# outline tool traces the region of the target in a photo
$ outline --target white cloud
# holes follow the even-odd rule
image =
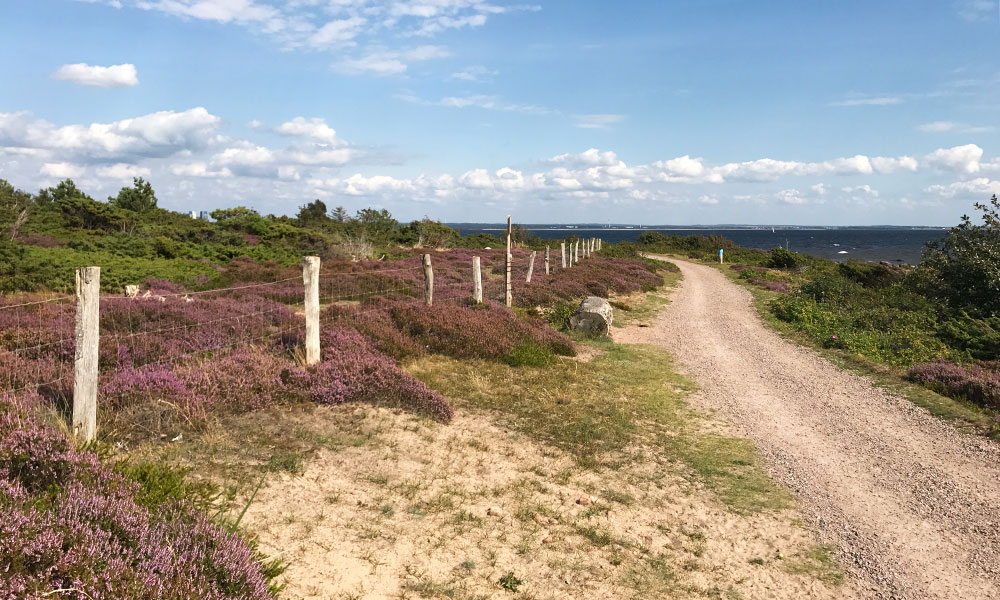
[[[324,142],[333,144],[337,142],[335,130],[327,125],[325,119],[319,118],[306,119],[300,116],[282,124],[275,128],[276,132],[283,135],[309,137]]]
[[[110,166],[98,167],[96,170],[96,174],[101,177],[116,179],[131,179],[135,177],[148,177],[152,171],[148,168],[130,164],[119,163]]]
[[[454,80],[458,80],[472,82],[484,82],[491,81],[493,77],[497,75],[498,71],[489,69],[480,65],[474,65],[466,68],[460,71],[451,74],[449,79]]]
[[[824,183],[819,183],[814,185],[810,188],[813,192],[820,196],[825,195],[828,191]]]
[[[953,198],[957,196],[968,197],[978,197],[982,200],[984,200],[993,194],[1000,194],[1000,181],[996,181],[983,177],[965,181],[960,181],[945,185],[932,185],[925,188],[925,192],[938,195],[947,198]]]
[[[42,174],[47,175],[61,179],[72,178],[78,177],[84,173],[84,167],[64,162],[59,163],[47,163],[43,164],[40,170]]]
[[[175,175],[183,177],[231,177],[232,173],[228,168],[224,168],[214,171],[209,169],[208,165],[204,162],[197,162],[193,163],[178,164],[171,167],[171,172]]]
[[[463,109],[468,108],[476,108],[480,109],[543,115],[548,114],[557,114],[557,111],[541,106],[508,103],[493,95],[477,94],[462,96],[453,96],[445,97],[437,101],[426,100],[409,93],[400,93],[395,96],[399,99],[410,103],[428,106],[438,106]]]
[[[871,97],[862,97],[850,98],[829,103],[832,106],[846,107],[867,106],[888,106],[900,104],[902,102],[902,98],[898,96],[875,96]]]
[[[975,126],[963,123],[948,121],[936,121],[919,125],[918,129],[923,132],[930,133],[945,133],[949,132],[958,133],[987,133],[996,130],[991,126]]]
[[[353,17],[345,19],[341,19],[330,21],[318,29],[308,39],[308,45],[317,48],[324,48],[335,46],[353,45],[355,39],[361,32],[366,20],[360,17]]]
[[[85,86],[107,88],[119,88],[130,87],[138,85],[137,70],[133,64],[124,64],[108,66],[92,66],[85,63],[65,64],[52,74],[53,79],[68,81]]]
[[[206,109],[200,107],[181,112],[164,111],[110,123],[96,123],[58,127],[44,120],[33,119],[29,113],[0,113],[0,145],[15,147],[41,149],[83,161],[136,157],[160,157],[169,156],[181,151],[204,147],[214,139],[221,124],[221,119],[209,113]]]
[[[567,163],[580,165],[595,166],[599,165],[608,166],[618,164],[619,160],[616,154],[611,151],[602,152],[595,148],[591,148],[581,153],[573,154],[563,154],[552,157],[551,162],[556,163]]]
[[[590,129],[608,129],[613,125],[620,123],[625,120],[625,116],[620,114],[585,114],[574,116],[575,126],[579,128]]]
[[[411,63],[431,60],[450,56],[448,50],[440,46],[425,45],[406,50],[394,51],[378,51],[359,58],[345,59],[336,64],[336,68],[341,72],[351,74],[370,73],[382,76],[403,74]]]
[[[958,0],[959,15],[963,18],[970,21],[996,21],[1000,15],[1000,7],[995,0]]]
[[[973,143],[945,149],[939,149],[925,156],[923,160],[929,166],[941,169],[955,170],[970,174],[978,172],[980,168],[980,160],[983,155],[983,149]]]
[[[804,204],[806,200],[801,191],[794,189],[787,189],[779,191],[776,195],[776,198],[781,202],[786,204],[799,205]]]

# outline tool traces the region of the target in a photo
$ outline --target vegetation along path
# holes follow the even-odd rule
[[[963,433],[903,399],[889,394],[862,378],[838,369],[811,350],[790,343],[766,327],[757,314],[750,294],[713,268],[677,260],[684,277],[669,307],[647,328],[630,327],[616,333],[617,341],[658,344],[673,352],[681,369],[695,378],[702,388],[691,400],[702,407],[719,411],[743,434],[756,441],[774,474],[799,495],[805,515],[827,541],[837,547],[854,585],[864,596],[876,598],[923,599],[927,598],[980,599],[1000,597],[1000,453],[993,442]]]

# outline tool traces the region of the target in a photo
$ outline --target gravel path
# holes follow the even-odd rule
[[[693,401],[699,407],[716,410],[741,433],[757,442],[773,475],[798,494],[804,514],[823,539],[838,548],[852,584],[863,598],[974,600],[1000,598],[1000,453],[995,443],[960,432],[911,403],[873,386],[868,380],[841,370],[811,351],[784,340],[761,322],[748,292],[711,267],[674,260],[684,275],[669,307],[647,328],[627,328],[614,336],[620,341],[657,344],[670,350],[683,370],[702,386]]]

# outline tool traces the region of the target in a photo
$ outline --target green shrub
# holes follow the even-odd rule
[[[567,331],[571,328],[570,320],[575,310],[575,306],[564,303],[554,306],[548,316],[548,322],[553,328],[559,331]]]
[[[778,269],[796,269],[807,264],[808,260],[804,255],[784,249],[780,247],[776,247],[770,250],[766,266]]]

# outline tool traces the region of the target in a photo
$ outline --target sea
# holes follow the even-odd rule
[[[855,260],[915,265],[920,261],[922,249],[927,242],[942,239],[948,228],[865,227],[821,228],[797,227],[753,228],[733,226],[705,227],[674,227],[574,226],[541,224],[522,226],[527,230],[544,239],[561,239],[573,233],[581,237],[599,237],[608,242],[635,241],[642,232],[653,231],[673,235],[721,235],[741,246],[766,250],[779,246],[801,253],[838,261]],[[500,236],[505,229],[505,224],[448,224],[465,235],[488,233]]]

